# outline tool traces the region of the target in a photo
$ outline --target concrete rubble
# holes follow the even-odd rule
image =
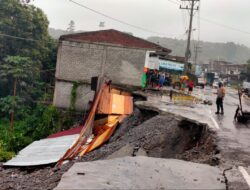
[[[72,166],[67,173],[64,174],[61,181],[55,190],[80,189],[226,189],[225,185],[223,182],[224,178],[221,171],[217,168],[202,164],[200,164],[178,160],[143,157],[126,157],[109,160],[105,160],[90,162],[77,163]]]

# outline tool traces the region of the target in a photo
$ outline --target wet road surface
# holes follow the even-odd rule
[[[215,89],[207,88],[203,90],[198,90],[203,96],[213,102],[213,106],[206,106],[206,109],[210,109],[216,122],[217,122],[220,128],[217,132],[218,139],[218,147],[220,151],[221,161],[221,166],[225,168],[223,169],[232,168],[225,173],[228,179],[229,189],[250,189],[250,123],[246,124],[240,124],[234,121],[234,117],[236,109],[239,104],[239,100],[237,91],[229,88],[226,89],[226,95],[224,101],[224,115],[216,115],[216,106],[215,102],[216,98]],[[250,111],[250,100],[247,98],[243,98],[242,105],[243,103],[243,110],[247,110]]]
[[[230,88],[226,88],[226,96],[224,100],[224,115],[215,115],[216,109],[216,89],[207,87],[204,89],[195,89],[193,94],[200,99],[213,101],[213,105],[191,104],[191,106],[185,106],[173,104],[167,96],[149,96],[147,102],[141,102],[136,105],[140,105],[154,107],[159,110],[181,116],[181,117],[188,118],[194,121],[197,120],[201,123],[206,123],[210,128],[216,132],[216,143],[220,152],[218,155],[220,162],[219,166],[222,171],[224,171],[225,178],[227,179],[227,189],[250,189],[250,124],[240,124],[234,121],[235,112],[239,103],[238,94],[236,90]],[[250,111],[250,99],[243,98],[243,110],[247,110]]]
[[[218,124],[220,128],[218,132],[218,145],[221,150],[222,155],[224,155],[227,161],[231,161],[238,164],[250,165],[250,123],[246,124],[240,124],[234,121],[235,112],[239,103],[238,95],[236,90],[230,89],[226,89],[226,95],[224,101],[224,115],[218,114],[220,115],[215,114],[216,110],[216,106],[215,102],[216,98],[215,89],[207,88],[203,92],[206,98],[212,101],[214,104],[207,109],[211,109],[214,118]],[[250,100],[243,98],[243,109],[250,111]]]

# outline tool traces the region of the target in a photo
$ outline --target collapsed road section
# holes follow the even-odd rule
[[[196,168],[196,163],[206,164],[211,166],[201,166],[201,168],[211,167],[212,172],[208,174],[209,182],[215,184],[218,189],[222,189],[226,187],[224,178],[222,176],[222,172],[216,167],[219,163],[218,156],[219,152],[216,145],[216,135],[213,129],[207,124],[203,122],[201,123],[197,120],[189,120],[180,115],[175,114],[157,109],[153,106],[139,106],[139,103],[151,102],[147,96],[148,101],[136,101],[133,111],[130,115],[122,119],[113,132],[113,134],[107,133],[109,140],[105,140],[103,145],[90,151],[86,151],[86,147],[90,148],[99,141],[92,141],[98,136],[98,132],[85,146],[81,146],[76,157],[69,159],[73,161],[67,163],[59,162],[61,166],[59,169],[55,169],[53,163],[52,165],[21,168],[2,168],[1,175],[2,180],[0,185],[6,189],[15,189],[19,188],[24,189],[52,189],[56,187],[60,181],[63,174],[76,162],[87,162],[91,161],[113,159],[107,164],[113,166],[113,160],[127,156],[132,157],[142,156],[147,157],[153,157],[160,160],[153,160],[147,161],[148,164],[152,162],[166,162],[166,166],[173,161],[166,161],[170,159],[186,160],[180,164],[187,165],[192,168]],[[96,119],[93,126],[98,126],[97,123],[104,123],[108,120],[114,121],[114,116],[104,117],[101,113]],[[191,185],[204,184],[198,177],[188,179],[187,184]],[[141,167],[141,172],[145,166],[144,158],[137,158],[140,160],[135,160]],[[149,175],[149,180],[153,180],[154,183],[161,184],[161,179],[154,176],[151,179]],[[77,176],[87,177],[84,171],[77,171]],[[112,175],[121,176],[122,170],[117,169]],[[60,184],[67,184],[62,177],[62,180],[57,189],[61,188]],[[172,177],[178,178],[184,175],[179,173]],[[97,180],[103,178],[103,176],[97,176]],[[71,188],[75,188],[74,184],[70,183]],[[134,162],[128,158],[127,163]],[[114,184],[107,179],[106,183]],[[85,150],[86,154],[79,156]],[[138,173],[141,179],[143,174]],[[109,186],[112,187],[124,187],[123,186]],[[140,99],[137,94],[136,100]],[[166,186],[162,184],[165,187],[173,187],[175,186]],[[202,174],[206,171],[202,169]],[[195,187],[205,187],[201,185]],[[197,176],[200,176],[198,171]],[[94,187],[90,185],[89,188]],[[183,186],[176,186],[180,188]],[[69,133],[72,135],[72,131]],[[139,186],[142,188],[145,186]]]

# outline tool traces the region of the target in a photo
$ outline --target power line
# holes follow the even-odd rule
[[[196,3],[200,1],[198,0],[183,0],[181,1],[186,1],[192,4],[190,5],[192,6],[185,5],[187,6],[180,6],[180,9],[190,10],[190,16],[188,32],[187,45],[185,55],[185,61],[188,62],[188,61],[191,56],[190,46],[192,34],[192,32],[194,12],[198,10],[199,8],[200,7],[196,6]]]
[[[183,28],[186,34],[187,28],[187,24],[188,26],[187,22],[188,24],[186,17],[187,19],[186,13],[187,15],[187,12],[183,10],[181,11],[183,26],[185,28]],[[180,3],[182,7],[184,5],[181,1]]]
[[[104,14],[100,12],[95,10],[73,1],[74,0],[70,0],[71,2],[76,4],[91,11],[106,17],[116,21],[139,29],[142,30],[152,33],[159,34],[166,36],[166,34],[162,34],[158,32],[153,31],[137,26],[127,23],[109,16]],[[200,19],[206,22],[208,22],[225,28],[239,32],[250,35],[250,32],[238,29],[234,27],[219,23],[208,19],[203,17],[200,17],[199,15],[197,16],[201,18]],[[24,40],[29,41],[40,42],[40,40],[36,40],[31,38],[26,38],[15,36],[10,35],[6,34],[0,33],[0,36],[7,37],[15,39]],[[168,0],[168,1],[177,5],[178,3],[178,6],[180,1],[176,0]],[[56,42],[50,41],[47,43],[58,43]],[[200,27],[199,28],[200,30]]]
[[[6,34],[0,33],[0,36],[5,37],[16,39],[28,41],[37,42],[41,42],[41,40],[31,39],[33,38],[27,38],[15,36],[10,35]],[[47,41],[47,43],[53,43],[57,44],[57,42],[55,41]]]
[[[151,33],[157,34],[159,35],[168,36],[167,34],[161,33],[154,31],[138,26],[134,25],[129,23],[113,17],[103,13],[99,11],[93,9],[82,4],[72,0],[68,0],[71,2],[83,8],[95,13],[107,18],[108,18],[115,21],[128,26],[144,31]],[[172,0],[167,0],[173,3],[176,3]]]
[[[179,5],[180,2],[177,0],[179,2],[177,2],[173,0],[167,0],[170,2],[174,4]]]
[[[238,28],[227,25],[213,21],[209,19],[202,17],[198,16],[200,17],[200,20],[202,20],[206,22],[211,23],[218,26],[226,28],[232,30],[246,34],[248,34],[249,36],[250,32],[248,31],[246,31],[238,29]],[[168,1],[174,4],[178,4],[176,3],[181,1],[178,0],[175,0],[175,2],[172,2],[172,0],[170,1]]]
[[[198,17],[197,21],[198,33],[198,43],[200,40],[200,32],[201,34],[200,30],[201,30],[200,24],[200,20],[201,6],[201,1],[199,1],[199,6]]]
[[[250,32],[238,29],[234,27],[219,23],[208,19],[203,17],[199,17],[201,18],[201,20],[214,24],[228,29],[236,31],[250,35]]]
[[[30,38],[26,38],[14,36],[1,33],[0,32],[0,36],[4,36],[5,37],[17,39],[24,40],[28,41],[39,42],[39,40],[32,39]]]

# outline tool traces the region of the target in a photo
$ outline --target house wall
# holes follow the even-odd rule
[[[141,77],[143,73],[143,68],[145,63],[146,49],[137,49],[105,44],[72,42],[68,41],[63,41],[59,44],[56,73],[56,85],[54,97],[54,105],[63,108],[68,108],[70,104],[70,96],[73,84],[72,81],[80,81],[86,85],[79,86],[76,105],[76,110],[83,110],[86,106],[89,100],[93,99],[93,92],[84,98],[81,99],[82,95],[86,94],[90,89],[90,81],[91,77],[103,74],[109,78],[115,84],[133,86],[137,87],[141,86]]]
[[[73,87],[73,83],[71,82],[61,81],[57,80],[55,90],[53,103],[54,105],[60,108],[69,108],[70,106],[71,92]],[[87,110],[89,107],[88,102],[93,99],[94,95],[94,91],[91,91],[90,89],[90,85],[88,84],[82,84],[77,87],[77,95],[76,99],[75,108],[77,110]]]
[[[57,65],[56,78],[61,79],[72,81],[81,81],[90,82],[90,77],[100,75],[102,72],[114,82],[120,84],[138,86],[140,86],[141,82],[141,76],[143,73],[143,68],[145,63],[146,49],[139,49],[127,48],[116,46],[111,46],[86,43],[70,42],[64,41],[59,45]]]

